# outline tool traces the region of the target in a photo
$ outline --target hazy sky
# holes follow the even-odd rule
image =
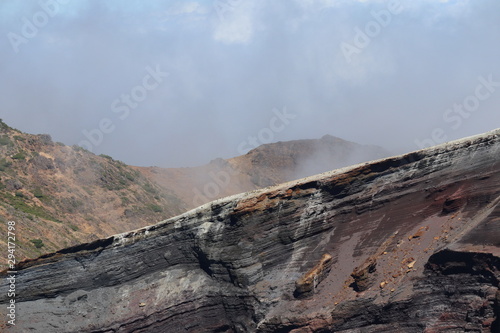
[[[380,145],[393,151],[414,150],[422,146],[480,133],[500,127],[500,0],[349,1],[345,0],[201,0],[196,1],[56,0],[0,0],[0,117],[10,125],[28,133],[50,133],[54,140],[70,145],[80,144],[98,154],[105,153],[129,164],[174,167],[204,164],[215,158],[236,156],[261,143],[319,137],[329,134],[360,143]]]

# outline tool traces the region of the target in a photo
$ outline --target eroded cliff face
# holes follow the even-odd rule
[[[500,328],[500,189],[500,130],[409,154],[346,168],[284,184],[219,200],[153,226],[61,251],[20,265],[16,282],[18,319],[14,328],[19,332],[355,332],[498,332]],[[1,285],[0,294],[2,304],[6,303],[6,285]]]

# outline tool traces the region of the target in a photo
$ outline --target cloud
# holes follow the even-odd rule
[[[214,3],[214,10],[217,15],[214,25],[213,37],[215,41],[229,44],[233,43],[240,44],[246,44],[250,42],[259,24],[256,20],[256,12],[259,7],[259,1],[254,2],[241,0],[216,0]]]
[[[443,117],[445,111],[474,93],[480,75],[500,81],[500,72],[497,64],[500,57],[500,2],[492,0],[477,2],[461,0],[442,2],[435,0],[416,1],[402,0],[403,12],[391,16],[390,23],[381,25],[374,14],[388,10],[388,1],[307,0],[249,1],[245,0],[131,1],[112,0],[104,2],[72,1],[60,7],[60,11],[15,51],[6,35],[10,32],[22,35],[25,22],[42,10],[38,1],[0,1],[0,117],[15,127],[31,133],[49,133],[58,141],[74,145],[85,139],[84,131],[96,129],[103,118],[112,120],[116,128],[105,136],[94,152],[111,155],[128,163],[140,165],[183,166],[203,164],[217,157],[230,157],[238,154],[237,145],[268,126],[274,109],[288,108],[298,119],[275,135],[273,141],[320,137],[329,134],[363,144],[377,144],[393,150],[418,149],[414,141],[430,138],[434,129],[441,128],[449,140],[489,130],[500,124],[497,107],[500,102],[500,90],[496,91],[455,130]],[[148,66],[168,72],[169,76],[133,109],[125,120],[113,111],[112,103],[125,94],[138,93]],[[341,48],[343,42],[357,47],[349,63]],[[369,42],[359,44],[362,34],[369,36]]]
[[[206,13],[205,9],[204,8],[200,3],[196,2],[179,2],[172,6],[172,7],[168,12],[172,15],[196,14],[202,14]]]

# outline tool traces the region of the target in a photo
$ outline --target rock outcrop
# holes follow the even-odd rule
[[[404,155],[353,166],[269,188],[221,199],[155,225],[59,251],[18,265],[16,277],[17,326],[8,330],[23,332],[303,332],[500,332],[500,130]],[[0,292],[2,315],[5,316],[8,286],[2,285]]]
[[[332,266],[333,260],[332,256],[328,254],[324,254],[319,262],[308,272],[302,277],[296,281],[296,288],[294,294],[295,297],[298,298],[306,297],[310,295],[315,293],[319,283],[323,281],[327,276],[330,271]]]

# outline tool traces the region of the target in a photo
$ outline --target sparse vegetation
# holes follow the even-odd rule
[[[87,221],[90,222],[96,222],[96,219],[93,217],[89,215],[87,215],[83,218]]]
[[[12,159],[19,160],[23,160],[27,157],[26,156],[25,152],[22,151],[17,153],[12,156]]]
[[[38,187],[34,189],[33,194],[35,197],[40,199],[44,197],[43,192],[42,193],[41,188]]]
[[[39,134],[38,137],[42,144],[47,145],[53,145],[52,137],[48,134]]]
[[[113,158],[111,156],[104,154],[102,154],[98,155],[109,160],[113,161]]]
[[[156,204],[150,204],[149,207],[153,212],[158,213],[163,212],[163,208],[160,206]]]
[[[115,191],[122,190],[129,187],[132,182],[136,181],[139,173],[135,170],[131,170],[122,162],[113,160],[112,164],[106,163],[102,163],[98,164],[97,168],[100,169],[101,174],[100,178],[103,187],[111,191]],[[151,186],[151,190],[155,191],[154,190]]]
[[[12,143],[10,139],[8,138],[10,137],[5,136],[1,136],[0,139],[0,146],[11,145]]]
[[[145,191],[151,194],[157,194],[157,191],[150,182],[147,182],[142,186]]]
[[[2,130],[4,130],[13,129],[5,123],[4,123],[2,119],[0,119],[0,129]]]
[[[38,206],[32,206],[27,203],[24,195],[20,192],[16,192],[15,197],[7,193],[0,193],[0,199],[4,200],[5,202],[9,204],[15,209],[26,214],[31,215],[37,216],[37,217],[56,222],[61,222],[56,219],[43,208]],[[18,193],[22,194],[22,196],[18,195],[17,194]]]
[[[80,200],[79,200],[75,197],[72,197],[68,198],[62,198],[60,201],[60,206],[64,208],[67,212],[72,213],[76,213],[80,208],[84,206],[84,203]]]
[[[92,195],[94,194],[94,191],[88,187],[87,186],[83,186],[82,188],[87,194]]]
[[[73,169],[73,173],[77,175],[82,172],[86,170],[85,169],[83,166],[79,166],[81,167],[77,167]]]
[[[134,179],[136,179],[134,174],[128,172],[124,174],[127,179],[132,182],[136,180]]]
[[[69,228],[70,228],[74,231],[78,231],[79,229],[76,225],[70,224],[69,223]]]
[[[4,171],[12,165],[12,163],[8,161],[4,158],[0,159],[0,171]]]
[[[40,239],[31,239],[30,242],[32,242],[34,246],[38,249],[39,249],[44,246],[44,244],[42,240]]]
[[[72,147],[74,151],[81,152],[89,152],[88,150],[82,147],[77,145],[73,145]]]
[[[123,204],[124,206],[130,204],[130,202],[131,202],[129,198],[125,196],[123,196],[120,198],[122,202],[122,206]]]

